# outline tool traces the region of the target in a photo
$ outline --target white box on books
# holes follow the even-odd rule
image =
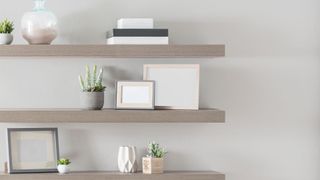
[[[154,20],[151,18],[122,18],[118,20],[117,24],[117,28],[122,29],[153,29],[154,27]]]
[[[114,44],[131,45],[165,45],[169,44],[169,38],[167,37],[112,37],[107,39],[107,44]]]

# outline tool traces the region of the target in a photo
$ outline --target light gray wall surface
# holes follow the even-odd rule
[[[71,44],[104,43],[105,31],[115,26],[117,19],[123,17],[154,17],[157,27],[170,28],[171,43],[203,44],[208,43],[223,43],[227,45],[226,58],[206,59],[135,59],[71,58],[0,58],[0,108],[79,108],[79,88],[77,80],[78,73],[82,73],[86,64],[97,64],[103,66],[106,71],[104,79],[107,86],[106,107],[113,107],[115,90],[112,83],[116,80],[142,80],[142,65],[149,63],[201,63],[201,76],[200,103],[201,107],[214,107],[227,110],[227,122],[223,124],[33,124],[0,124],[0,169],[6,159],[6,138],[5,133],[7,127],[59,127],[61,155],[72,159],[72,170],[117,170],[117,152],[120,145],[134,145],[138,146],[140,157],[144,154],[144,147],[150,140],[156,140],[168,149],[169,153],[166,159],[166,170],[214,170],[226,173],[228,180],[320,180],[320,174],[320,22],[320,0],[312,0],[183,0],[49,0],[47,6],[58,16],[60,24],[60,35],[54,44]],[[8,17],[16,22],[15,44],[25,43],[20,34],[20,20],[24,12],[32,9],[32,0],[11,0],[2,2],[0,9],[0,18]]]

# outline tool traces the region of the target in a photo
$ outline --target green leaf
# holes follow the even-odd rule
[[[90,89],[91,91],[91,86],[92,88],[91,83],[91,77],[90,70],[88,65],[86,65],[86,85],[89,91]]]
[[[0,23],[0,33],[4,33],[9,34],[14,30],[14,23],[10,21],[7,19],[6,19],[1,22]]]
[[[96,85],[97,71],[97,66],[95,65],[94,64],[93,71],[93,77],[92,82],[95,87]]]
[[[57,161],[58,165],[67,165],[71,164],[71,161],[68,159],[60,159]]]
[[[79,75],[79,80],[80,86],[83,92],[84,90],[85,92],[85,87],[83,79],[81,75]]]
[[[106,87],[102,85],[103,71],[103,69],[101,68],[97,78],[97,67],[98,66],[94,65],[92,74],[91,75],[90,69],[88,65],[87,64],[85,68],[86,70],[85,78],[83,81],[82,76],[79,76],[79,80],[80,86],[82,90],[82,91],[87,92],[102,92],[104,91]]]
[[[154,142],[150,143],[149,143],[148,147],[148,151],[149,155],[148,156],[157,158],[161,158],[167,153],[164,148],[161,148],[159,144]]]

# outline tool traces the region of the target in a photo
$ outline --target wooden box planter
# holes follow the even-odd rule
[[[144,157],[143,160],[142,165],[143,163],[143,173],[146,174],[159,174],[163,173],[163,169],[164,165],[163,160],[164,162],[163,158],[156,158],[148,157]]]

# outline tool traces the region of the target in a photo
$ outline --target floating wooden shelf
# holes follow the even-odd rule
[[[15,175],[4,174],[0,175],[0,180],[225,180],[225,175],[223,174],[211,171],[212,172],[191,172],[187,171],[183,172],[167,172],[163,174],[158,174],[146,175],[141,173],[129,174],[123,174],[115,172],[77,172],[64,175],[52,174],[13,174]]]
[[[64,56],[87,57],[96,57],[119,58],[175,58],[182,57],[186,58],[197,57],[214,57],[225,56],[225,45],[8,45],[6,46],[0,46],[0,56],[19,56],[24,57],[29,56],[33,57],[40,56]]]
[[[220,110],[214,109],[192,110],[120,110],[106,109],[99,111],[90,111],[71,109],[63,109],[61,110],[57,109],[45,110],[47,109],[35,110],[0,110],[0,123],[221,123],[225,122],[225,112]]]

